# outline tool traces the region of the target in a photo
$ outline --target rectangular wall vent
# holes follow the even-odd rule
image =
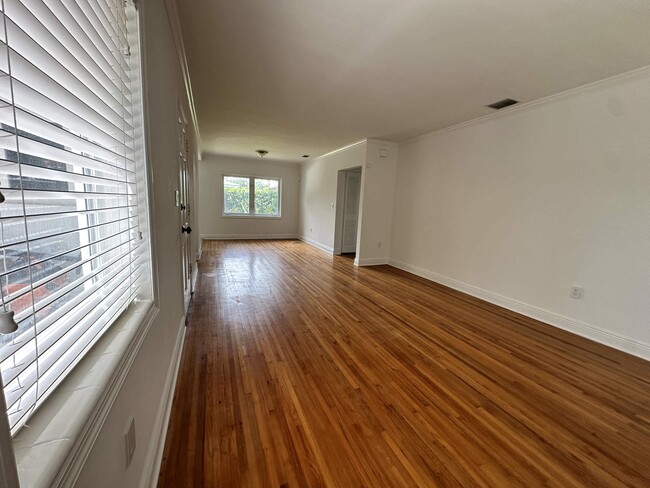
[[[519,101],[513,99],[508,98],[504,99],[488,105],[488,107],[498,110],[502,109],[509,106],[519,103]]]

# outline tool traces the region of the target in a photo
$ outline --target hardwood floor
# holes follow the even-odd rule
[[[349,259],[334,257],[298,241],[206,241],[178,380],[158,487],[411,487],[533,487],[537,486],[578,487],[650,486],[650,363],[386,266],[355,268]]]

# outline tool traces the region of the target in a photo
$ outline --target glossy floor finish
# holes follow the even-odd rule
[[[297,241],[206,241],[204,245],[197,290],[192,308],[158,487],[405,487],[516,487],[555,486],[559,487],[650,486],[650,363],[594,343],[387,266],[355,268],[351,259],[336,257]]]

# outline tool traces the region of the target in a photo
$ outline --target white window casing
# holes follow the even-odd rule
[[[0,0],[0,190],[6,200],[0,204],[0,287],[3,310],[14,310],[18,331],[0,337],[0,363],[9,427],[15,436],[75,366],[136,298],[149,301],[152,297],[145,159],[143,154],[142,101],[138,45],[137,19],[133,7],[122,0]]]
[[[282,196],[282,178],[261,176],[248,176],[224,174],[221,181],[221,197],[222,217],[235,218],[281,218]],[[237,195],[238,189],[242,195]]]

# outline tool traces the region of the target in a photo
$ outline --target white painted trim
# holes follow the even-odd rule
[[[266,166],[270,163],[275,165],[295,167],[306,161],[305,160],[295,161],[275,159],[267,155],[263,159],[259,157],[249,157],[224,153],[210,152],[204,152],[201,161],[211,165],[210,159],[226,159],[229,161],[243,161],[253,163],[257,163]]]
[[[354,263],[357,266],[364,266],[385,265],[389,263],[389,262],[388,258],[383,257],[385,258],[367,258],[363,259],[355,258]]]
[[[189,307],[192,294],[192,282],[190,282],[190,286],[187,290],[187,291],[183,293],[183,298],[184,302],[183,313],[187,314]]]
[[[149,330],[159,311],[153,303],[148,310],[128,348],[122,357],[107,386],[70,450],[49,488],[72,488],[75,484],[101,430],[122,387]],[[119,327],[118,322],[111,327]],[[91,360],[92,356],[84,359]]]
[[[187,102],[190,109],[192,121],[196,137],[197,151],[200,161],[202,157],[202,144],[196,112],[188,65],[186,56],[177,6],[175,0],[165,0],[165,6],[170,27],[179,62],[187,97]]]
[[[345,151],[359,145],[367,143],[367,139],[363,139],[343,147],[334,150],[324,154],[308,160],[300,162],[299,164],[304,165],[312,163],[328,156],[334,155],[334,154]]]
[[[151,283],[154,303],[158,306],[160,294],[158,265],[157,240],[151,236],[156,225],[156,215],[154,201],[155,190],[154,185],[154,177],[152,153],[151,121],[148,96],[149,90],[149,77],[147,67],[147,52],[145,24],[145,7],[144,2],[136,2],[137,6],[140,50],[140,65],[142,102],[142,115],[144,143],[146,185],[148,229],[149,256],[151,267]]]
[[[166,437],[174,396],[177,379],[181,361],[186,329],[185,324],[185,317],[183,317],[179,329],[171,363],[168,372],[164,387],[163,394],[158,411],[143,470],[143,476],[140,483],[140,488],[156,488],[163,456]]]
[[[407,145],[439,136],[444,133],[483,123],[493,119],[511,115],[526,110],[562,99],[567,98],[626,80],[647,75],[650,71],[650,65],[577,87],[555,94],[525,103],[519,103],[511,107],[505,108],[496,112],[450,126],[431,132],[420,135],[399,144],[401,145]]]
[[[333,248],[314,240],[306,237],[304,236],[298,236],[298,239],[306,243],[322,250],[329,253],[333,253],[334,249]]]
[[[15,457],[11,437],[4,394],[3,393],[3,386],[2,379],[0,376],[0,486],[4,488],[19,488],[19,483]]]
[[[202,254],[203,239],[201,235],[199,238],[199,248],[197,252],[196,260],[197,262],[201,260]]]
[[[196,289],[196,286],[198,278],[198,267],[195,262],[191,263],[192,275],[192,280],[191,293],[193,294]]]
[[[475,297],[550,325],[639,357],[650,360],[650,345],[602,329],[596,326],[578,321],[562,315],[506,297],[440,274],[396,260],[390,259],[389,264],[395,267]]]
[[[376,143],[388,146],[397,147],[399,146],[399,143],[397,142],[379,139],[371,138],[366,139],[366,141],[370,143]]]
[[[295,234],[205,234],[200,236],[202,240],[246,240],[289,239],[296,239],[299,237]]]

